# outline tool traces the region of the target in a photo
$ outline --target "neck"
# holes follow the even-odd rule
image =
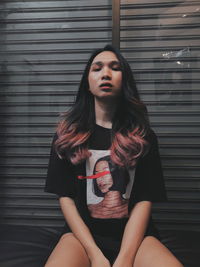
[[[96,99],[95,100],[95,111],[96,123],[101,126],[107,128],[112,128],[112,122],[114,115],[115,112],[118,104],[118,100],[117,102],[115,98],[115,101],[100,101]]]
[[[123,199],[120,192],[118,191],[110,191],[106,193],[103,200],[103,204],[108,207],[111,206],[111,207],[116,206],[118,206],[122,204],[123,200]]]

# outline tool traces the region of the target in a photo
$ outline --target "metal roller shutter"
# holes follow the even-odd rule
[[[159,138],[160,150],[169,200],[167,204],[158,204],[154,206],[154,217],[161,228],[168,229],[178,229],[199,230],[200,220],[200,178],[199,174],[200,170],[200,123],[199,119],[200,111],[200,69],[200,1],[196,1],[142,0],[128,1],[130,0],[121,0],[121,50],[131,64],[143,100],[147,105],[152,126]]]
[[[63,219],[58,207],[58,203],[52,195],[43,192],[52,137],[59,114],[68,108],[72,103],[87,59],[94,48],[101,47],[111,42],[112,28],[112,2],[108,0],[96,1],[69,1],[65,0],[53,1],[49,0],[11,1],[7,0],[0,3],[1,15],[1,26],[0,30],[1,40],[1,78],[0,82],[1,88],[0,94],[1,98],[0,105],[0,140],[1,146],[0,161],[0,195],[0,206],[1,218],[4,223],[33,225],[58,226],[63,224]]]

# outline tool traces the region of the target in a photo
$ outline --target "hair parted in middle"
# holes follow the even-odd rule
[[[133,167],[136,165],[137,159],[145,153],[147,146],[147,142],[144,137],[149,132],[149,123],[146,106],[141,102],[131,68],[126,60],[117,49],[110,45],[107,45],[102,49],[95,50],[89,59],[84,70],[75,102],[70,110],[63,114],[62,118],[58,125],[57,132],[58,138],[55,144],[58,155],[63,158],[67,157],[73,164],[78,164],[87,159],[91,155],[88,149],[88,141],[94,129],[95,123],[95,115],[94,98],[89,89],[88,77],[91,65],[95,57],[102,52],[107,51],[113,52],[119,61],[122,74],[122,92],[120,96],[120,100],[113,119],[112,125],[111,159],[117,165],[125,167]]]

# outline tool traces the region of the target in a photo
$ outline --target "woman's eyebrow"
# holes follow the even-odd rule
[[[94,65],[103,66],[104,64],[104,62],[100,61],[95,61],[97,62],[93,62],[92,65]],[[120,62],[116,60],[115,60],[108,62],[109,65],[120,64]]]
[[[92,65],[98,65],[102,66],[104,64],[100,61],[96,61],[98,62],[93,62]]]

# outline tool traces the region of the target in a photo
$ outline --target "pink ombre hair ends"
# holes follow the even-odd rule
[[[123,167],[134,167],[136,164],[138,158],[143,154],[145,146],[147,145],[147,141],[144,138],[144,133],[137,128],[132,131],[127,131],[127,134],[123,134],[119,132],[116,133],[111,145],[111,160],[116,164]],[[57,151],[60,157],[67,156],[72,163],[72,164],[76,165],[87,159],[91,154],[88,149],[87,145],[85,145],[91,134],[90,132],[82,133],[78,133],[75,125],[68,128],[68,125],[66,121],[61,121],[59,125],[57,130],[58,138],[55,143]],[[67,154],[66,151],[70,151]]]

